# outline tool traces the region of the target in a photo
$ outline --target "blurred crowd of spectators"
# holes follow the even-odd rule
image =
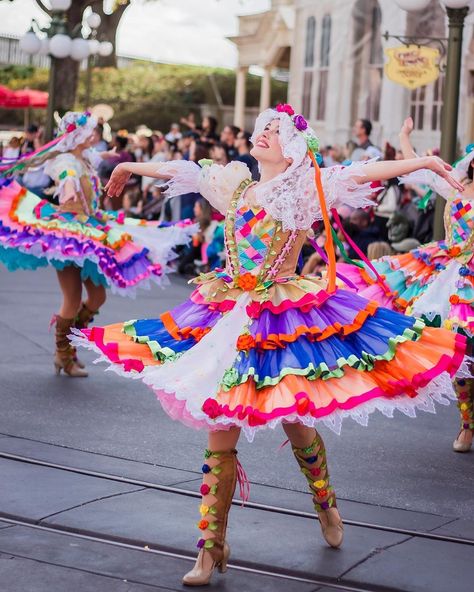
[[[112,136],[108,124],[102,120],[94,131],[94,149],[100,152],[114,149],[115,153],[102,162],[98,171],[103,183],[107,183],[115,167],[123,161],[158,162],[183,159],[196,162],[208,158],[222,165],[234,160],[242,161],[248,166],[255,181],[259,178],[257,161],[251,156],[250,133],[231,125],[220,126],[213,116],[204,117],[199,124],[192,113],[173,124],[167,132],[154,131],[140,125],[133,134],[121,129]],[[371,259],[396,252],[405,252],[432,238],[433,205],[431,201],[423,210],[417,205],[426,192],[424,187],[400,185],[397,178],[382,184],[373,183],[373,208],[362,210],[344,208],[340,211],[344,232],[339,231],[339,238],[349,257],[358,258],[350,243],[354,242],[362,252]],[[163,196],[165,183],[152,178],[133,176],[120,197],[111,199],[105,196],[102,206],[106,209],[121,210],[126,216],[166,222],[193,219],[198,223],[200,229],[189,246],[182,251],[178,266],[180,273],[191,275],[199,271],[212,269],[222,265],[224,256],[223,219],[199,194],[194,193],[167,200]],[[382,150],[371,142],[372,123],[362,118],[354,123],[353,139],[344,146],[325,146],[321,151],[324,167],[344,165],[354,161],[377,159],[393,160],[403,158],[401,152],[387,142]],[[31,124],[22,137],[14,136],[3,150],[3,158],[13,158],[41,147],[42,130]],[[325,264],[309,242],[303,250],[302,272],[307,273],[318,272]],[[30,171],[22,180],[25,185],[40,195],[51,181],[40,171]],[[316,223],[314,230],[316,243],[323,245],[325,237],[322,228]]]

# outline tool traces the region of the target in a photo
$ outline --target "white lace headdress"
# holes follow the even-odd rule
[[[274,218],[281,221],[284,229],[308,229],[314,220],[318,218],[320,209],[317,197],[311,160],[308,154],[309,149],[316,155],[319,148],[319,142],[315,133],[308,125],[305,119],[300,115],[295,115],[290,105],[280,105],[275,109],[266,109],[257,118],[251,141],[254,145],[267,125],[274,120],[279,120],[279,140],[284,158],[291,159],[291,164],[284,172],[267,182],[258,184],[255,188],[257,202]]]
[[[469,144],[465,150],[465,155],[458,160],[453,166],[454,168],[453,173],[456,178],[461,181],[467,177],[470,164],[474,158],[474,144]]]
[[[65,136],[54,145],[53,150],[61,152],[69,152],[87,140],[92,134],[97,124],[97,120],[88,112],[67,112],[63,117],[60,122],[58,131],[60,136],[63,135]]]

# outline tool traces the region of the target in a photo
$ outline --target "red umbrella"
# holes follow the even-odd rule
[[[8,99],[9,98],[11,98],[14,93],[15,92],[2,85],[0,85],[0,106],[3,105],[4,101]]]
[[[10,109],[47,108],[48,98],[48,93],[38,90],[28,89],[13,91],[4,86],[0,86],[0,107]]]

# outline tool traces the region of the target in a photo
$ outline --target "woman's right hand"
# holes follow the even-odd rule
[[[423,162],[423,168],[426,168],[432,171],[442,178],[450,185],[459,192],[463,192],[465,188],[458,180],[448,173],[453,172],[453,167],[448,163],[447,163],[440,158],[435,156],[429,156],[418,159]]]
[[[407,117],[409,118],[406,118],[402,126],[400,131],[400,135],[405,135],[409,136],[412,132],[414,128],[414,123],[412,117]]]
[[[126,184],[131,177],[131,173],[126,168],[125,163],[121,163],[115,167],[109,180],[104,189],[104,190],[108,196],[112,197],[121,195]]]

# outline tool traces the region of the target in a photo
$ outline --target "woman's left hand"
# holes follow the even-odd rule
[[[400,135],[404,134],[405,135],[409,136],[412,132],[414,128],[414,123],[412,117],[407,117],[409,118],[406,118],[402,126],[400,131]]]
[[[455,189],[460,192],[464,192],[464,186],[457,180],[453,176],[448,173],[454,169],[451,165],[447,163],[440,158],[435,156],[424,157],[424,168],[430,169],[435,173],[441,177],[450,185]]]

